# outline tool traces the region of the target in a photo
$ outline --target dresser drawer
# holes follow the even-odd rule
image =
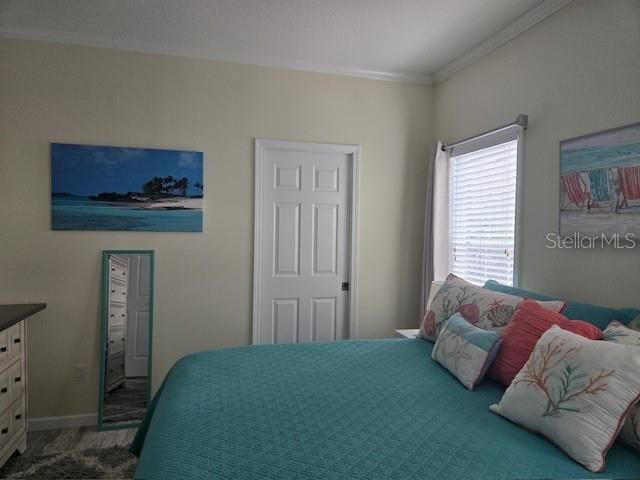
[[[125,325],[118,325],[114,326],[108,326],[108,352],[110,356],[116,354],[124,352],[125,338]]]
[[[21,356],[24,348],[24,321],[22,321],[17,323],[8,329],[8,346],[10,360]]]
[[[110,303],[108,309],[108,324],[111,325],[122,324],[126,323],[126,304]]]
[[[10,400],[11,402],[15,401],[23,395],[25,388],[25,384],[23,363],[21,359],[18,359],[8,370],[9,379],[8,377]]]
[[[9,379],[9,370],[5,370],[0,373],[0,412],[4,411],[11,403],[11,387]]]
[[[8,443],[12,436],[11,432],[11,428],[10,411],[6,410],[0,414],[0,448],[4,447],[4,445]]]
[[[126,283],[115,280],[112,279],[110,283],[110,297],[112,301],[119,302],[126,302]]]
[[[110,273],[111,277],[117,279],[122,280],[126,280],[126,269],[122,266],[118,264],[112,263],[110,269]]]
[[[26,430],[25,402],[24,397],[22,397],[12,404],[9,411],[10,413],[10,430],[13,435]]]
[[[8,330],[0,331],[0,369],[6,363],[7,363],[10,358],[10,350],[8,338]]]
[[[106,384],[108,390],[116,386],[124,380],[124,370],[125,366],[124,359],[124,355],[119,355],[115,357],[108,358],[107,363],[107,371]]]

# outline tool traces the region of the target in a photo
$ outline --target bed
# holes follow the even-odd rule
[[[244,347],[203,352],[185,357],[175,364],[157,393],[131,449],[140,456],[135,478],[161,479],[235,478],[242,479],[331,479],[342,478],[365,479],[515,479],[640,478],[640,455],[618,443],[609,451],[606,471],[595,475],[572,460],[550,442],[515,425],[489,411],[489,405],[498,401],[505,390],[498,384],[486,379],[475,391],[469,391],[442,367],[429,358],[433,344],[419,339],[387,339]]]

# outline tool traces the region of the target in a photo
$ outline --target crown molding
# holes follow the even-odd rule
[[[357,77],[385,81],[430,85],[434,85],[442,82],[454,74],[492,52],[569,4],[573,0],[546,0],[498,32],[431,74],[415,73],[399,71],[379,71],[329,64],[299,61],[249,55],[237,55],[214,54],[200,47],[194,46],[171,44],[164,42],[124,41],[111,36],[88,34],[47,29],[4,26],[0,24],[0,37],[112,49],[145,53],[167,55],[232,63],[317,73]]]
[[[335,65],[247,55],[236,56],[232,55],[212,54],[199,47],[171,44],[164,42],[124,41],[110,36],[61,31],[50,29],[15,27],[0,25],[0,37],[24,40],[31,40],[89,47],[96,47],[152,54],[158,54],[239,64],[327,74],[357,77],[385,81],[432,85],[432,80],[430,75],[419,73],[411,73],[399,71],[379,71]]]
[[[498,32],[457,58],[436,71],[432,75],[432,84],[437,84],[442,82],[454,74],[492,52],[569,4],[573,0],[546,0],[532,9]]]

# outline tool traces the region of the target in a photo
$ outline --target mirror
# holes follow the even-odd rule
[[[99,425],[100,429],[135,427],[142,421],[150,400],[151,354],[152,325],[153,321],[153,251],[119,250],[103,251],[102,313],[101,332],[101,368],[99,410]]]

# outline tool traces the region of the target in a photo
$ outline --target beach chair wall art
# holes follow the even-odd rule
[[[631,235],[640,240],[640,123],[566,140],[560,142],[560,236],[576,235],[593,236]]]
[[[51,143],[51,188],[52,230],[132,231],[203,232],[203,152],[190,151]]]

